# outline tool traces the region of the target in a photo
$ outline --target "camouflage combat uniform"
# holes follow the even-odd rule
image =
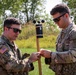
[[[51,60],[50,67],[55,73],[55,75],[76,75],[76,25],[71,24],[64,30],[62,30],[57,39],[56,50],[56,52],[52,52]]]
[[[27,62],[27,60],[22,58],[21,55],[20,51],[14,43],[13,44],[9,42],[9,40],[5,37],[2,35],[0,38],[0,75],[28,75],[28,71],[32,70],[30,68],[30,64],[31,63]]]

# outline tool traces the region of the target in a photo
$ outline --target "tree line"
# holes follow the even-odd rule
[[[17,17],[18,18],[23,21],[28,22],[31,20],[33,20],[37,18],[39,18],[40,14],[41,16],[41,11],[42,13],[45,9],[45,8],[44,4],[46,3],[46,0],[0,0],[0,20],[1,18],[0,22],[1,21],[8,17],[9,16]],[[8,14],[7,12],[8,10]]]
[[[46,13],[45,7],[47,0],[0,0],[0,24],[1,22],[1,21],[8,17],[9,16],[17,17],[18,18],[23,21],[28,22],[31,20],[43,18],[46,18],[42,16],[45,16],[43,15],[47,16],[48,19],[48,17]],[[71,9],[71,13],[75,18],[76,20],[76,14],[75,16],[76,12],[75,14],[76,10],[76,6],[75,8],[76,4],[76,0],[63,0],[61,1],[67,3],[67,4]],[[8,15],[7,12],[7,11],[9,11]]]
[[[32,22],[35,18],[37,20],[44,19],[46,21],[46,25],[45,25],[48,29],[55,30],[57,29],[57,27],[53,21],[52,22],[52,17],[47,14],[45,8],[45,7],[47,0],[0,0],[0,32],[1,34],[2,27],[1,26],[3,25],[3,21],[8,17],[14,17],[19,18],[22,24],[24,24],[30,21],[31,20]],[[63,0],[61,1],[67,3],[68,7],[69,6],[71,10],[71,14],[73,17],[74,19],[73,20],[76,24],[76,6],[75,8],[76,4],[76,0]]]

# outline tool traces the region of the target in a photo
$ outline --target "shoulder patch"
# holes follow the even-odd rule
[[[2,54],[6,52],[8,50],[6,46],[4,44],[0,49],[0,53]]]

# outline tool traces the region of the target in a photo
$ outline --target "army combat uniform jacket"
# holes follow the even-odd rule
[[[30,68],[30,63],[25,59],[21,57],[21,54],[19,50],[13,42],[13,44],[9,42],[9,40],[5,37],[2,35],[0,38],[0,75],[28,75],[28,71],[32,70]]]
[[[56,50],[56,52],[52,52],[51,60],[50,67],[55,73],[55,75],[76,75],[76,25],[70,24],[64,31],[63,29],[57,39]]]

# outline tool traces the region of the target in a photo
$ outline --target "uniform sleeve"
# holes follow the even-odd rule
[[[24,72],[28,71],[29,65],[28,59],[26,59],[20,60],[15,58],[13,53],[10,51],[8,49],[5,45],[2,45],[0,49],[0,65],[9,72],[22,72],[26,71]]]
[[[51,64],[62,64],[75,62],[76,60],[74,56],[74,53],[73,55],[71,54],[75,52],[76,55],[76,51],[66,51],[64,52],[53,52],[51,58]],[[75,59],[75,60],[74,61],[74,59]]]
[[[67,45],[65,42],[67,41],[64,42],[66,48],[67,46],[68,48],[69,49],[63,52],[52,52],[51,59],[51,64],[63,64],[76,62],[76,28],[74,31],[73,29],[70,33],[70,41]]]

